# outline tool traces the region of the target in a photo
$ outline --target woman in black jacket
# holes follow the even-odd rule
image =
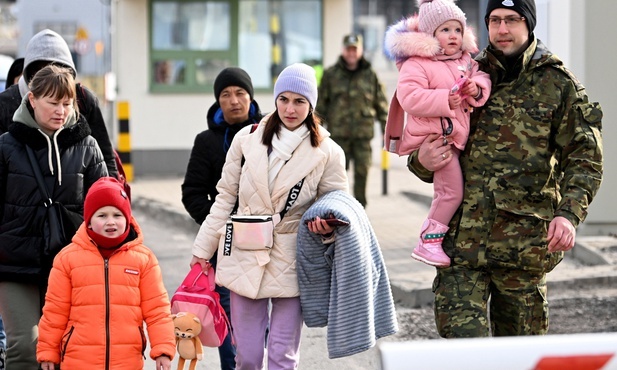
[[[45,248],[48,231],[45,224],[46,210],[26,148],[32,148],[48,192],[53,200],[61,203],[70,211],[83,215],[83,202],[88,189],[98,178],[109,175],[104,158],[83,117],[75,109],[76,90],[73,75],[69,69],[51,65],[43,68],[32,78],[29,88],[14,116],[8,132],[0,136],[0,313],[4,321],[8,342],[6,367],[11,368],[37,369],[36,355],[37,327],[43,305],[47,281],[53,259],[57,251],[49,253]]]

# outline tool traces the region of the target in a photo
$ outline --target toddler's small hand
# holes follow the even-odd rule
[[[461,96],[457,93],[458,94],[449,95],[449,108],[453,110],[459,107],[462,101],[462,100]]]
[[[464,96],[475,97],[477,96],[479,92],[478,88],[476,84],[473,80],[468,79],[465,84],[461,90],[461,95]]]

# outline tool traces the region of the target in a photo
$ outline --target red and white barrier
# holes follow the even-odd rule
[[[414,341],[406,342],[384,342],[378,345],[383,370],[497,370],[617,370],[617,333],[599,333],[597,334],[581,334],[482,338]]]

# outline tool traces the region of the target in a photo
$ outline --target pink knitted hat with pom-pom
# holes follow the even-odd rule
[[[434,35],[435,30],[442,24],[450,20],[455,20],[461,23],[463,30],[466,28],[466,18],[464,13],[454,2],[454,0],[418,0],[417,2],[419,9],[419,30],[430,35]]]

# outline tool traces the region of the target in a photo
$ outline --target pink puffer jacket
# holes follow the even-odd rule
[[[463,150],[468,138],[470,115],[472,108],[482,106],[489,98],[491,83],[488,74],[478,70],[478,66],[469,53],[478,51],[472,30],[468,28],[464,30],[462,52],[449,59],[443,55],[437,39],[431,35],[419,31],[417,15],[390,26],[386,34],[385,47],[389,56],[396,60],[400,72],[396,91],[390,105],[384,141],[386,150],[402,155],[406,155],[417,149],[429,134],[437,133],[442,134],[442,120],[446,126],[448,117],[453,123],[453,131],[449,137],[458,149]],[[450,109],[448,99],[452,87],[459,78],[464,76],[473,80],[482,90],[481,96],[477,99],[469,97],[455,110]]]

